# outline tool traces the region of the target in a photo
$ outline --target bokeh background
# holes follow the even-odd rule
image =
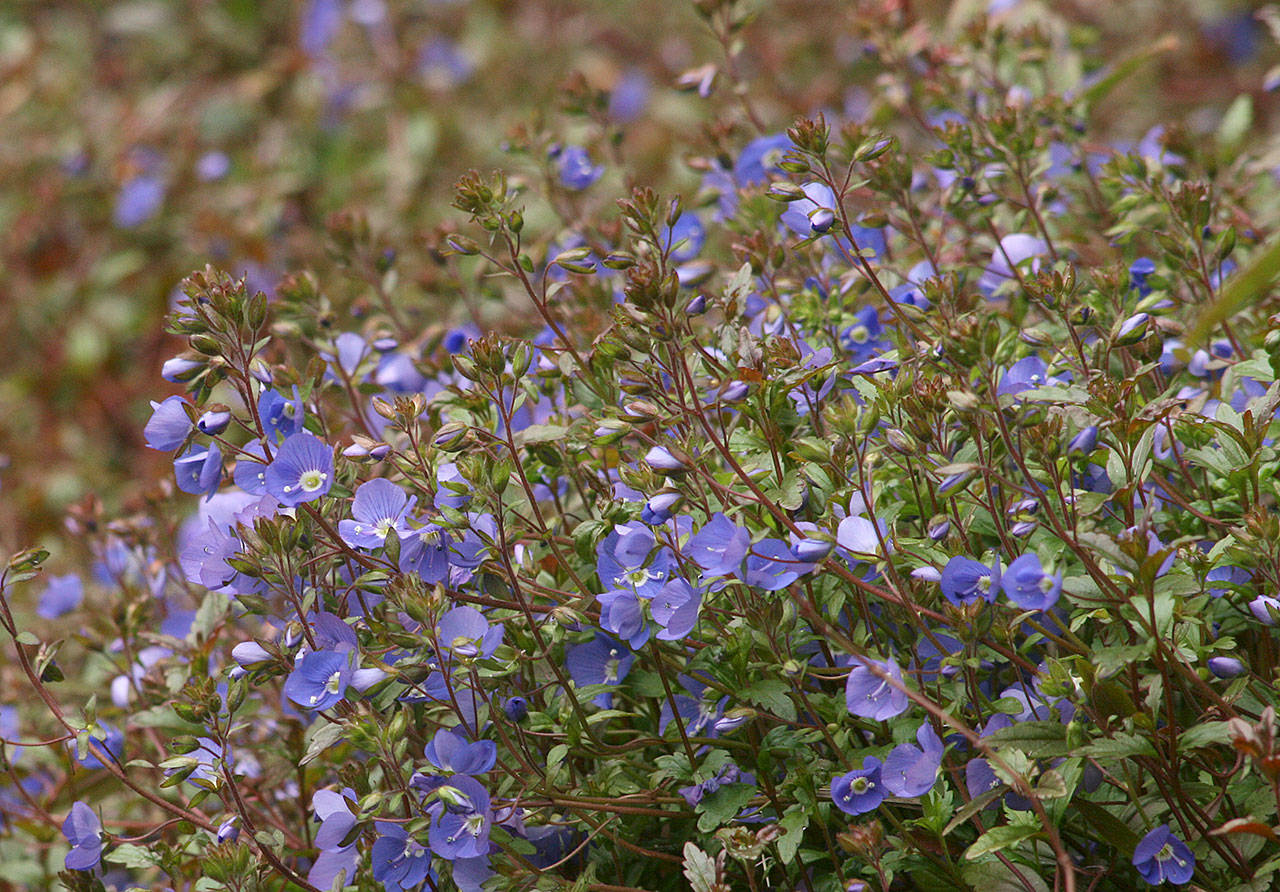
[[[858,117],[885,83],[877,72],[905,65],[926,82],[934,35],[983,11],[1010,27],[1033,25],[1052,31],[1068,64],[1106,72],[1134,54],[1153,53],[1100,108],[1097,133],[1111,141],[1140,140],[1160,121],[1197,133],[1215,131],[1231,113],[1262,158],[1274,157],[1270,71],[1278,58],[1263,4],[1207,0],[922,3],[909,0],[791,0],[734,4],[749,21],[727,41],[706,24],[717,0],[126,0],[10,0],[0,6],[0,546],[9,551],[53,539],[69,509],[111,517],[163,491],[172,476],[168,456],[142,448],[149,403],[181,389],[160,379],[161,363],[183,349],[162,321],[184,275],[209,263],[235,273],[270,295],[283,276],[310,271],[344,326],[370,306],[380,252],[394,250],[400,304],[420,324],[447,325],[477,313],[499,325],[502,307],[467,308],[441,273],[435,249],[464,216],[450,208],[452,184],[467,170],[501,167],[539,186],[562,212],[609,205],[633,183],[694,197],[707,159],[732,155],[745,141],[821,109],[835,117]],[[606,177],[586,194],[555,194],[546,150],[568,142],[586,146]],[[369,270],[331,249],[367,219]],[[865,39],[870,31],[893,35],[894,58],[876,57]],[[54,563],[74,561],[64,544]]]

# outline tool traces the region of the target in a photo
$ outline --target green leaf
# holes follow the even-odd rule
[[[796,708],[789,695],[790,687],[787,683],[776,679],[764,679],[754,683],[742,692],[743,698],[790,722],[795,721],[797,716]]]
[[[1024,824],[1011,824],[994,827],[986,832],[966,850],[965,857],[971,861],[988,854],[994,853],[1038,834],[1041,829],[1038,824],[1026,823]]]
[[[694,892],[711,892],[717,881],[717,872],[715,860],[692,842],[686,842],[683,850],[684,858],[683,874],[689,881]]]
[[[805,830],[810,822],[810,815],[808,809],[799,803],[788,808],[778,823],[785,833],[775,841],[782,864],[793,863],[796,852],[803,839]]]
[[[1177,737],[1179,751],[1183,752],[1203,747],[1226,744],[1230,741],[1228,723],[1224,721],[1211,721],[1195,725],[1179,733]]]
[[[157,856],[150,850],[131,843],[122,843],[102,857],[110,863],[119,864],[128,869],[141,869],[157,866],[159,862]]]
[[[1106,841],[1127,856],[1131,855],[1138,842],[1138,837],[1129,827],[1097,803],[1078,797],[1072,804],[1073,809],[1095,830],[1099,839]]]
[[[1220,324],[1240,309],[1250,306],[1265,293],[1280,272],[1280,234],[1273,237],[1264,247],[1248,259],[1227,282],[1213,301],[1205,305],[1190,328],[1184,339],[1188,347],[1193,349],[1206,343],[1211,332]]]
[[[1071,752],[1071,746],[1067,739],[1066,727],[1055,721],[1026,721],[1001,729],[986,737],[986,742],[1001,747],[1008,746],[1021,751],[1032,758],[1051,758],[1064,756]]]
[[[1079,755],[1102,760],[1120,760],[1140,756],[1156,756],[1157,754],[1151,742],[1146,738],[1138,735],[1121,733],[1110,739],[1103,738],[1091,742],[1079,751]]]
[[[315,722],[308,731],[307,748],[300,764],[305,766],[317,758],[322,752],[343,738],[345,727],[339,723],[322,722]]]
[[[970,888],[984,892],[1049,892],[1049,886],[1033,871],[1024,867],[1019,868],[1017,875],[1005,864],[993,859],[988,861],[965,863],[961,865],[961,875]]]
[[[705,795],[699,803],[696,809],[699,814],[698,827],[703,833],[712,831],[732,820],[754,795],[755,789],[752,784],[734,783],[723,785],[713,793]]]
[[[569,431],[568,427],[562,425],[548,424],[539,424],[526,427],[515,436],[519,444],[528,445],[559,442],[565,438]]]

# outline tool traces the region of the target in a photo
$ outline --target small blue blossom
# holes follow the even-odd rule
[[[863,814],[874,810],[883,802],[887,792],[881,781],[881,763],[877,758],[869,756],[863,759],[861,768],[849,772],[832,780],[830,788],[830,793],[833,804],[844,813],[852,815]]]
[[[577,686],[598,685],[618,685],[628,674],[635,658],[628,648],[609,636],[599,633],[591,641],[569,647],[566,651],[565,663],[571,678]],[[612,707],[612,693],[602,693],[593,700],[597,706],[607,709]]]
[[[193,445],[174,461],[176,484],[180,490],[187,493],[211,497],[217,489],[221,480],[222,468],[221,453],[217,443],[210,443],[208,447]]]
[[[740,186],[758,185],[766,182],[770,174],[780,172],[779,163],[784,155],[795,147],[786,133],[779,133],[758,138],[747,144],[742,150],[734,166],[734,177]]]
[[[605,172],[602,165],[593,165],[586,150],[578,146],[569,146],[560,150],[556,158],[560,183],[567,188],[576,191],[585,190],[597,181]]]
[[[160,209],[165,197],[165,186],[160,177],[152,174],[142,174],[133,177],[123,183],[117,195],[114,213],[114,220],[117,226],[123,229],[136,228],[151,219]]]
[[[942,570],[940,583],[943,594],[952,603],[958,605],[966,605],[981,599],[990,603],[994,600],[999,589],[1000,572],[998,559],[994,566],[988,566],[978,561],[962,556],[953,556]]]
[[[56,619],[78,608],[83,598],[83,584],[81,579],[76,573],[50,577],[44,590],[40,596],[36,611],[39,616],[48,619]]]
[[[479,857],[488,854],[489,834],[492,823],[489,792],[478,782],[467,775],[456,775],[445,785],[435,790],[439,800],[430,807],[434,819],[429,830],[429,845],[434,853],[448,860]]]
[[[67,870],[91,870],[100,864],[103,844],[101,832],[101,822],[91,807],[81,801],[76,800],[62,826],[62,831],[72,846],[71,851],[66,855],[64,864]]]
[[[895,660],[882,661],[870,660],[854,666],[846,682],[846,703],[849,713],[881,722],[899,715],[908,709],[910,702],[903,686],[901,670]]]
[[[887,757],[882,768],[882,780],[889,792],[896,796],[912,798],[925,794],[934,786],[941,764],[944,747],[941,740],[926,721],[917,732],[918,747],[906,743],[896,746]]]
[[[1244,674],[1248,671],[1244,663],[1237,658],[1226,656],[1216,656],[1207,659],[1207,665],[1211,673],[1216,677],[1222,679],[1234,678]]]
[[[306,432],[291,435],[285,439],[265,473],[265,490],[285,505],[291,507],[323,497],[332,486],[334,475],[334,456],[331,448],[320,439]]]
[[[697,623],[702,597],[702,592],[680,577],[673,577],[653,599],[650,608],[654,621],[663,628],[654,636],[661,640],[680,641],[691,632]]]
[[[1185,884],[1193,878],[1196,860],[1188,846],[1173,833],[1167,824],[1162,824],[1145,835],[1135,849],[1132,862],[1144,880],[1154,886],[1168,882],[1174,885]]]
[[[1015,559],[1004,571],[1000,578],[1000,586],[1007,598],[1019,607],[1029,610],[1048,610],[1057,602],[1062,588],[1062,577],[1060,573],[1049,575],[1045,573],[1036,554],[1028,552]]]
[[[268,435],[275,441],[302,432],[305,419],[305,413],[302,400],[295,385],[292,399],[288,399],[273,389],[264,390],[259,399],[258,406],[259,415]]]
[[[182,396],[174,395],[159,403],[152,401],[153,414],[144,428],[145,443],[149,448],[161,451],[173,451],[179,448],[191,432],[192,425],[185,408],[189,404]]]
[[[430,850],[411,837],[402,825],[391,822],[377,821],[375,826],[379,834],[370,851],[370,861],[374,880],[382,883],[386,892],[407,892],[420,886],[432,873]]]
[[[402,488],[383,478],[378,478],[362,484],[356,490],[352,505],[353,519],[339,521],[339,534],[349,546],[369,549],[381,547],[390,533],[402,537],[408,534],[407,515],[416,502],[416,497],[410,497]]]
[[[470,606],[463,605],[451,609],[442,616],[436,628],[436,634],[440,647],[459,657],[466,658],[489,658],[504,638],[504,627],[502,623],[492,626],[480,611]]]
[[[424,756],[437,769],[453,774],[474,775],[486,773],[495,766],[497,752],[496,744],[490,740],[484,740],[469,742],[466,738],[447,729],[440,729],[425,747]]]

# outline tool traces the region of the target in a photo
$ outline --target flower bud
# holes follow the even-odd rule
[[[230,411],[224,406],[214,406],[200,416],[197,426],[201,432],[211,436],[221,434],[228,427],[232,417]]]

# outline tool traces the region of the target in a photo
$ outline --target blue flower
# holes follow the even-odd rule
[[[997,395],[1015,395],[1028,390],[1033,390],[1045,385],[1062,383],[1060,379],[1048,376],[1046,363],[1037,356],[1030,356],[1018,361],[1003,374],[997,388]]]
[[[386,892],[406,892],[419,886],[432,873],[430,851],[410,836],[403,826],[396,823],[379,821],[374,824],[380,835],[371,848],[370,855],[373,879],[382,883]]]
[[[750,546],[750,534],[747,529],[737,526],[722,513],[716,513],[701,529],[689,539],[683,549],[684,555],[704,570],[704,577],[731,575],[738,572]]]
[[[1193,878],[1196,859],[1186,844],[1174,835],[1167,824],[1162,824],[1145,835],[1135,849],[1132,862],[1144,880],[1154,886],[1167,882],[1176,885],[1185,884]]]
[[[906,743],[896,746],[887,757],[882,768],[882,780],[888,791],[897,797],[914,798],[927,793],[935,783],[940,766],[944,747],[941,740],[926,721],[917,732],[918,747]]]
[[[196,163],[196,172],[199,179],[206,182],[222,179],[230,172],[231,166],[230,158],[223,152],[215,150],[203,153]]]
[[[815,181],[803,184],[802,188],[805,198],[790,202],[781,216],[781,222],[802,238],[823,234],[829,231],[835,219],[837,204],[836,196],[831,188],[823,183]]]
[[[334,474],[334,459],[332,449],[320,439],[306,432],[291,434],[281,445],[265,473],[265,484],[267,491],[285,505],[291,507],[323,497],[332,486]]]
[[[627,648],[614,639],[598,632],[591,641],[569,647],[566,651],[565,663],[571,678],[577,686],[598,685],[618,685],[628,674],[635,658]],[[612,707],[612,693],[602,693],[593,700],[597,706],[607,709]]]
[[[1275,597],[1266,595],[1260,595],[1248,603],[1249,609],[1258,621],[1268,626],[1275,626],[1280,615],[1280,600]]]
[[[456,464],[451,462],[441,464],[437,469],[437,480],[438,486],[434,499],[434,505],[438,508],[447,507],[459,510],[465,509],[470,501],[470,485],[461,474]]]
[[[617,635],[628,643],[633,649],[637,649],[649,640],[650,630],[642,609],[640,599],[635,591],[625,590],[604,592],[595,597],[601,606],[600,625],[605,629]]]
[[[786,133],[779,133],[758,138],[747,144],[742,150],[734,166],[734,176],[739,186],[749,186],[764,183],[769,178],[769,174],[780,172],[779,163],[784,155],[795,147]]]
[[[326,709],[344,698],[347,686],[351,683],[358,656],[358,641],[354,632],[340,617],[327,613],[318,613],[311,621],[316,649],[305,651],[298,656],[293,670],[285,682],[282,690],[290,700],[308,709],[321,710]]]
[[[1030,259],[1030,267],[1033,272],[1039,269],[1039,258],[1048,253],[1048,246],[1042,239],[1026,234],[1017,233],[1008,235],[1001,239],[999,246],[993,253],[991,262],[985,270],[978,283],[979,290],[990,298],[1001,285],[1014,279],[1014,269]]]
[[[853,668],[846,682],[846,705],[851,714],[880,721],[892,718],[905,712],[909,706],[909,698],[903,688],[901,670],[896,661],[890,659],[885,662],[870,660]],[[881,676],[888,675],[891,681]]]
[[[833,804],[843,812],[852,815],[857,815],[872,811],[882,803],[887,792],[881,780],[881,763],[877,758],[868,756],[863,759],[862,767],[835,778],[831,781],[830,792]]]
[[[473,607],[463,605],[451,609],[442,616],[436,627],[437,641],[441,647],[456,656],[465,658],[490,657],[504,638],[504,626],[500,623],[491,627],[482,613]]]
[[[159,211],[165,196],[165,185],[159,177],[151,174],[144,174],[135,176],[123,183],[117,195],[114,213],[114,220],[117,226],[123,229],[136,228],[149,220]]]
[[[706,230],[696,213],[684,211],[677,219],[674,225],[663,229],[663,244],[671,244],[671,259],[678,263],[684,263],[693,259],[700,253],[706,238]]]
[[[76,801],[62,826],[62,831],[73,847],[65,857],[65,867],[69,870],[90,870],[99,865],[103,846],[100,821],[93,809],[82,801]]]
[[[305,53],[313,58],[323,55],[341,27],[343,13],[340,0],[309,0],[302,14],[302,24],[299,38],[301,47]]]
[[[1149,258],[1139,256],[1131,265],[1129,269],[1130,279],[1130,287],[1136,289],[1140,296],[1144,297],[1150,294],[1152,290],[1147,281],[1149,276],[1156,271],[1156,264]]]
[[[191,431],[192,425],[185,409],[187,402],[182,396],[174,395],[159,403],[152,401],[153,414],[144,428],[145,443],[149,448],[161,451],[174,451],[182,445]]]
[[[1000,573],[998,559],[993,567],[963,556],[953,556],[942,571],[940,583],[944,596],[953,604],[963,606],[981,599],[989,603],[994,601],[999,587]]]
[[[489,793],[477,780],[465,775],[458,775],[436,790],[438,800],[430,808],[434,818],[429,831],[429,844],[434,853],[445,859],[474,858],[488,854],[489,836],[492,818]]]
[[[815,564],[798,561],[789,546],[781,539],[767,538],[754,545],[746,560],[744,580],[747,584],[768,591],[777,591],[783,589],[802,576],[811,572]]]
[[[178,488],[183,492],[211,497],[217,489],[221,479],[222,469],[221,453],[217,443],[211,443],[206,449],[194,444],[184,453],[174,460],[175,477]]]
[[[73,574],[50,577],[47,585],[40,597],[36,611],[39,616],[48,619],[54,619],[62,616],[78,607],[83,599],[83,585],[80,576]]]
[[[407,536],[402,537],[399,567],[402,572],[417,574],[428,586],[445,581],[449,575],[449,543],[442,528],[434,524],[427,524],[417,530],[410,531]]]
[[[697,623],[703,593],[682,578],[672,577],[652,601],[650,607],[653,618],[662,628],[656,636],[659,640],[680,641],[689,634]]]
[[[1000,586],[1007,598],[1016,605],[1028,610],[1047,610],[1057,602],[1062,588],[1062,577],[1060,573],[1046,575],[1036,554],[1028,552],[1015,559],[1004,571],[1000,578]]]
[[[593,165],[586,150],[578,146],[569,146],[560,150],[556,156],[560,181],[566,188],[577,191],[585,190],[602,176],[604,169],[602,165]]]
[[[260,397],[258,407],[259,415],[268,435],[276,440],[302,432],[305,419],[303,404],[296,385],[293,390],[293,399],[289,400],[274,390],[265,390]]]
[[[92,741],[118,765],[123,753],[124,741],[124,733],[107,722],[99,721],[100,737],[98,733],[91,734]],[[82,758],[77,752],[77,761],[86,768],[92,770],[101,769],[105,766],[92,749],[87,748]]]
[[[659,592],[666,581],[671,557],[670,552],[664,548],[654,554],[656,543],[652,530],[643,524],[634,522],[617,526],[597,547],[597,573],[601,586],[608,590],[620,590],[633,593],[637,597],[651,598]]]
[[[852,557],[861,559],[881,554],[881,539],[883,538],[885,547],[892,554],[893,544],[887,533],[883,522],[878,519],[874,521],[862,516],[854,515],[843,519],[837,528],[837,544]]]
[[[464,737],[446,729],[440,729],[426,746],[424,752],[425,757],[434,767],[453,774],[472,775],[482,774],[492,769],[496,762],[497,744],[489,740],[470,742]]]
[[[308,882],[321,889],[330,889],[340,874],[345,874],[346,881],[354,879],[359,857],[356,842],[343,843],[350,835],[357,822],[351,808],[356,802],[354,791],[348,788],[339,793],[331,790],[317,790],[312,796],[312,810],[321,825],[315,836],[315,844],[320,851],[308,874]]]
[[[410,497],[402,488],[383,478],[378,478],[362,484],[357,488],[352,505],[353,520],[342,520],[339,524],[339,531],[342,538],[349,546],[373,549],[382,546],[390,532],[402,537],[409,532],[406,516],[416,502],[416,497]]]

